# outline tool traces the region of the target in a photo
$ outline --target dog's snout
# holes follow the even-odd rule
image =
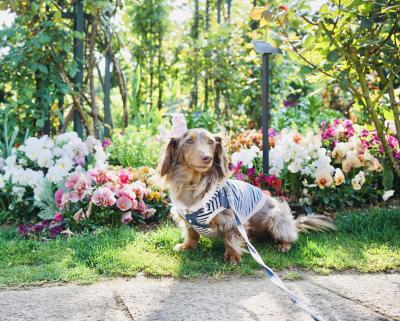
[[[203,157],[202,155],[202,159],[205,164],[209,164],[211,162],[212,158],[212,157],[208,155],[204,155]]]

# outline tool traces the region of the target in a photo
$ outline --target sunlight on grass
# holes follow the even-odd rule
[[[45,242],[21,239],[9,230],[0,232],[0,287],[40,284],[46,282],[60,282],[75,281],[81,283],[91,283],[103,277],[132,276],[142,273],[152,276],[171,276],[189,278],[208,276],[216,278],[232,274],[245,275],[260,274],[260,268],[249,255],[245,255],[241,264],[234,266],[223,261],[224,246],[222,240],[214,240],[202,238],[198,249],[177,254],[172,248],[181,240],[180,231],[168,222],[151,231],[145,233],[126,227],[114,230],[101,229],[94,234],[84,234],[68,239],[61,239]],[[322,274],[349,269],[364,272],[374,272],[400,269],[400,209],[376,209],[364,214],[354,213],[339,215],[337,221],[338,231],[334,233],[317,234],[303,234],[289,253],[278,253],[271,244],[255,244],[268,265],[277,270],[288,268],[310,269]],[[288,272],[288,278],[297,278],[301,275],[296,272]]]

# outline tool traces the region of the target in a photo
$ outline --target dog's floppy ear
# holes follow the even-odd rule
[[[214,158],[214,165],[219,177],[222,178],[226,178],[230,175],[229,164],[228,159],[226,154],[223,142],[223,139],[221,135],[215,135],[214,137],[216,142],[216,146]]]
[[[161,177],[165,176],[169,171],[175,160],[177,156],[177,148],[178,142],[176,138],[171,138],[166,149],[165,155],[161,167],[160,173]]]

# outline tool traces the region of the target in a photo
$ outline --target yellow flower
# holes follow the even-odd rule
[[[335,172],[334,179],[335,185],[338,186],[342,184],[343,184],[343,183],[345,179],[344,175],[341,169],[339,168],[337,168]]]

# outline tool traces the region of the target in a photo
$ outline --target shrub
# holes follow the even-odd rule
[[[126,167],[138,167],[145,166],[154,167],[157,165],[160,155],[161,147],[161,143],[157,141],[156,137],[153,136],[150,130],[143,128],[138,128],[130,126],[125,129],[124,133],[118,132],[114,132],[110,145],[107,149],[110,155],[109,163],[113,165],[120,165]]]

